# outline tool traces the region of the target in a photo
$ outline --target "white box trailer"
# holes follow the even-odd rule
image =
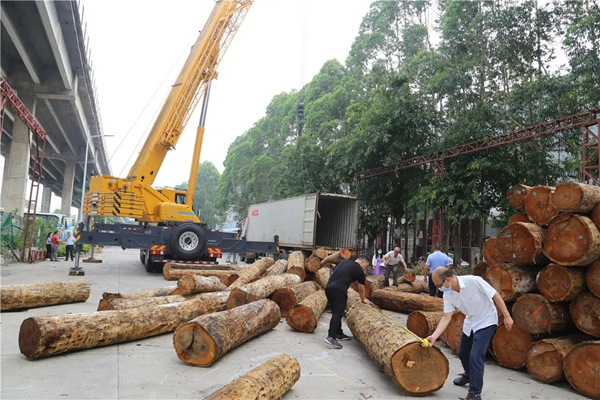
[[[331,250],[338,250],[342,248],[357,249],[359,200],[351,196],[316,192],[311,194],[249,206],[247,217],[242,227],[242,238],[252,241],[274,240],[275,235],[279,236],[280,255],[286,257],[288,252],[296,250],[311,252],[315,249],[321,247]],[[242,254],[242,258],[249,262],[261,255],[250,254]]]

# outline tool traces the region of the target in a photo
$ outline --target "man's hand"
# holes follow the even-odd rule
[[[438,338],[432,335],[430,336],[429,336],[425,339],[428,341],[429,347],[433,346],[435,342],[437,339]]]
[[[510,331],[514,323],[514,322],[511,316],[509,315],[510,316],[505,316],[504,319],[503,323],[506,327],[508,331]]]
[[[364,304],[371,304],[371,301],[369,299],[365,299],[361,302]]]
[[[426,275],[424,275],[424,283],[427,283],[428,281],[428,276]]]

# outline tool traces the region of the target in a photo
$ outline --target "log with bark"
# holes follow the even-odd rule
[[[177,303],[199,298],[201,298],[203,293],[197,293],[199,294],[187,295],[180,295],[160,296],[141,298],[123,298],[101,299],[98,306],[97,311],[103,311],[124,310],[145,307],[154,307],[160,305]],[[229,293],[229,291],[223,291],[223,293]],[[217,292],[209,292],[213,294]]]
[[[288,257],[288,266],[287,273],[291,274],[295,274],[300,276],[302,282],[306,279],[305,260],[304,255],[302,251],[295,251],[290,253]]]
[[[321,260],[322,260],[327,257],[328,253],[327,252],[324,248],[319,248],[315,249],[312,255],[317,257]]]
[[[206,264],[184,263],[179,263],[167,262],[164,267],[168,266],[173,269],[182,269],[205,270],[214,270],[233,271],[237,271],[245,268],[239,265],[231,264]]]
[[[451,321],[448,326],[443,333],[444,338],[444,342],[451,348],[454,354],[457,354],[459,349],[463,328],[464,321],[466,317],[465,314],[460,311],[455,311],[452,315]]]
[[[548,262],[542,250],[546,231],[539,226],[533,223],[514,223],[505,227],[498,233],[497,238],[496,245],[506,262],[522,265],[544,265]]]
[[[565,330],[571,326],[571,318],[569,312],[569,304],[565,302],[557,303],[551,303],[545,297],[540,294],[531,294],[525,294],[518,298],[514,304],[512,309],[513,319],[522,329],[531,334],[550,333],[556,333]]]
[[[409,314],[407,320],[407,328],[421,338],[425,338],[429,336],[434,332],[443,316],[443,312],[435,311],[437,312],[415,311]]]
[[[182,295],[186,295],[198,293],[221,291],[224,291],[228,289],[226,285],[222,284],[221,282],[214,279],[209,279],[214,277],[208,277],[196,275],[186,274],[181,277],[178,281],[178,287]]]
[[[409,284],[415,281],[416,277],[414,273],[410,271],[407,271],[406,273],[399,278],[400,283],[409,283]]]
[[[593,222],[597,228],[598,227],[600,230],[600,204],[597,204],[592,210],[590,214],[590,217]]]
[[[515,322],[510,331],[501,323],[492,339],[492,353],[494,357],[502,366],[513,369],[520,369],[525,365],[526,359],[526,354],[529,347],[534,342],[534,336],[524,330]]]
[[[312,333],[317,326],[318,321],[327,306],[328,301],[324,290],[319,290],[314,292],[293,307],[286,320],[289,326],[298,331],[308,333]]]
[[[543,250],[546,256],[555,263],[565,266],[586,266],[597,260],[600,256],[600,233],[598,229],[588,217],[581,215],[564,213],[558,216],[549,224],[547,233],[544,241]]]
[[[349,301],[352,305],[347,312],[347,323],[354,337],[362,343],[370,357],[394,383],[407,393],[417,395],[426,395],[440,389],[446,380],[449,372],[449,364],[447,359],[437,347],[423,347],[420,341],[407,331],[399,327],[397,323],[381,312],[368,305],[361,303],[356,292],[349,290]]]
[[[191,269],[173,268],[167,263],[163,268],[163,275],[166,280],[171,281],[175,281],[179,280],[182,276],[187,274],[210,277],[211,276],[215,276],[220,278],[221,282],[225,284],[221,278],[225,278],[227,280],[232,278],[230,277],[235,277],[236,280],[240,271],[224,270],[203,270]]]
[[[514,213],[509,219],[507,223],[507,225],[518,222],[530,223],[531,221],[526,213]]]
[[[590,212],[596,204],[600,203],[600,187],[577,182],[564,182],[556,185],[555,190],[551,197],[552,202],[559,211],[571,213],[579,213],[584,214]]]
[[[0,287],[0,310],[3,311],[39,307],[78,302],[84,302],[89,298],[90,292],[90,286],[89,282],[82,280],[74,280],[65,282],[51,282],[19,285],[3,286]]]
[[[282,274],[286,272],[288,264],[287,260],[283,259],[278,259],[272,266],[267,269],[263,275],[264,277],[269,276]]]
[[[537,341],[531,344],[526,353],[526,365],[528,373],[532,375],[537,380],[546,383],[551,383],[565,379],[563,366],[566,355],[573,346],[586,340],[586,337],[582,335],[571,335],[554,338],[548,338]]]
[[[598,367],[600,356],[600,340],[588,341],[580,343],[572,347],[565,358],[564,369],[565,376],[572,387],[582,394],[596,400],[600,399],[600,383]]]
[[[203,294],[193,300],[153,307],[148,307],[119,311],[96,312],[80,314],[68,314],[53,316],[38,316],[25,319],[21,325],[19,335],[19,347],[22,354],[31,359],[55,355],[67,352],[126,342],[154,336],[175,330],[179,325],[202,314],[225,310],[229,292],[213,292]]]
[[[365,290],[365,298],[369,299],[372,291],[371,283],[369,280],[365,279],[365,284],[363,285]],[[351,283],[350,287],[353,289],[358,292],[359,290],[359,285],[358,281],[355,281]]]
[[[200,316],[180,326],[174,333],[173,342],[176,353],[180,360],[188,364],[205,367],[212,364],[230,350],[251,339],[274,328],[279,323],[280,315],[279,307],[271,300],[263,299],[229,310]]]
[[[159,296],[177,295],[181,293],[177,286],[171,286],[143,291],[127,293],[115,293],[105,292],[101,295],[103,299],[128,298],[143,298]]]
[[[408,313],[415,311],[443,311],[443,299],[419,294],[406,293],[395,290],[387,290],[379,289],[372,291],[370,299],[371,301],[381,308],[397,312]]]
[[[233,289],[241,287],[255,279],[260,278],[267,268],[268,268],[274,264],[274,259],[270,257],[266,257],[258,260],[251,265],[244,269],[239,271],[239,275],[238,279],[229,286],[230,289]]]
[[[345,248],[333,253],[326,257],[321,261],[322,265],[328,264],[336,264],[351,257],[352,253],[349,249]]]
[[[367,276],[365,280],[369,280],[371,288],[371,290],[378,289],[383,289],[384,287],[384,276],[382,275],[376,275],[374,276]]]
[[[554,205],[551,200],[552,194],[555,188],[551,186],[540,185],[532,188],[527,195],[525,203],[525,210],[530,220],[539,225],[544,226],[548,225],[549,222],[559,214],[559,210]]]
[[[510,205],[517,210],[525,210],[525,204],[526,198],[531,189],[531,187],[522,184],[518,184],[513,186],[507,190],[507,198]]]
[[[385,289],[395,291],[393,290],[409,293],[428,293],[428,285],[422,280],[415,280],[414,282],[408,283],[402,283],[395,287],[383,288]]]
[[[600,260],[597,260],[588,267],[586,274],[586,284],[590,291],[596,296],[600,297]]]
[[[299,380],[301,370],[300,365],[296,359],[288,354],[281,354],[272,358],[221,388],[204,399],[205,400],[240,400],[263,399],[279,399]]]
[[[287,317],[292,308],[298,303],[300,302],[309,295],[318,290],[322,289],[318,283],[314,281],[309,281],[296,284],[290,287],[278,289],[271,295],[270,299],[278,304],[282,317]]]
[[[321,263],[321,259],[314,255],[311,255],[311,256],[305,259],[305,268],[306,270],[311,272],[315,272],[322,267]]]
[[[262,278],[259,280],[231,290],[227,305],[228,309],[230,309],[262,299],[266,298],[272,294],[277,290],[286,287],[290,287],[301,282],[299,276],[292,274],[281,274]]]
[[[484,278],[501,296],[504,301],[514,301],[523,294],[535,291],[537,287],[536,282],[536,277],[539,271],[538,267],[523,267],[508,263],[491,265],[486,271]]]
[[[480,276],[480,277],[484,278],[486,272],[490,265],[485,261],[480,261],[473,267],[472,274],[476,276]]]
[[[323,288],[326,288],[329,278],[331,271],[330,269],[326,268],[322,268],[315,272],[315,274],[316,282],[320,284]]]
[[[595,337],[600,337],[600,298],[588,292],[583,292],[574,298],[569,305],[570,314],[574,323],[579,330]]]
[[[539,273],[536,279],[538,290],[545,298],[552,302],[570,301],[586,288],[585,279],[585,268],[567,267],[552,263],[542,269]]]
[[[506,260],[500,251],[497,246],[497,237],[492,237],[487,239],[483,247],[483,252],[484,258],[487,263],[491,265],[499,263],[503,263],[507,261]]]

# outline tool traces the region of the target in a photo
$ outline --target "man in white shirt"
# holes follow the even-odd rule
[[[401,254],[400,253],[401,249],[399,247],[395,247],[393,251],[387,252],[383,258],[383,263],[385,267],[384,280],[384,286],[389,286],[389,278],[390,272],[393,272],[393,286],[397,286],[398,268],[398,264],[401,263],[403,264],[405,273],[407,270],[407,266]]]
[[[463,325],[463,330],[458,355],[464,369],[463,375],[453,381],[454,385],[463,386],[469,383],[469,391],[465,400],[481,400],[481,394],[483,382],[485,355],[498,324],[498,314],[494,302],[504,317],[504,324],[510,332],[513,321],[500,294],[484,280],[480,277],[469,275],[457,277],[451,269],[443,268],[438,268],[433,273],[431,278],[437,288],[444,293],[444,315],[434,333],[427,338],[431,346],[446,329],[456,307],[466,315]]]

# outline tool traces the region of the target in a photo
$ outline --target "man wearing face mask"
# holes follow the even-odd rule
[[[434,333],[427,338],[429,345],[433,345],[437,339],[445,330],[451,321],[451,317],[456,307],[466,315],[463,325],[463,330],[458,355],[464,369],[463,374],[452,382],[456,385],[463,386],[469,383],[469,391],[465,400],[481,400],[481,394],[483,382],[485,355],[498,324],[498,313],[494,303],[504,316],[504,324],[510,332],[513,321],[503,300],[500,295],[495,289],[479,276],[468,275],[457,277],[451,269],[443,268],[438,268],[432,274],[431,278],[435,286],[444,293],[444,314]]]

